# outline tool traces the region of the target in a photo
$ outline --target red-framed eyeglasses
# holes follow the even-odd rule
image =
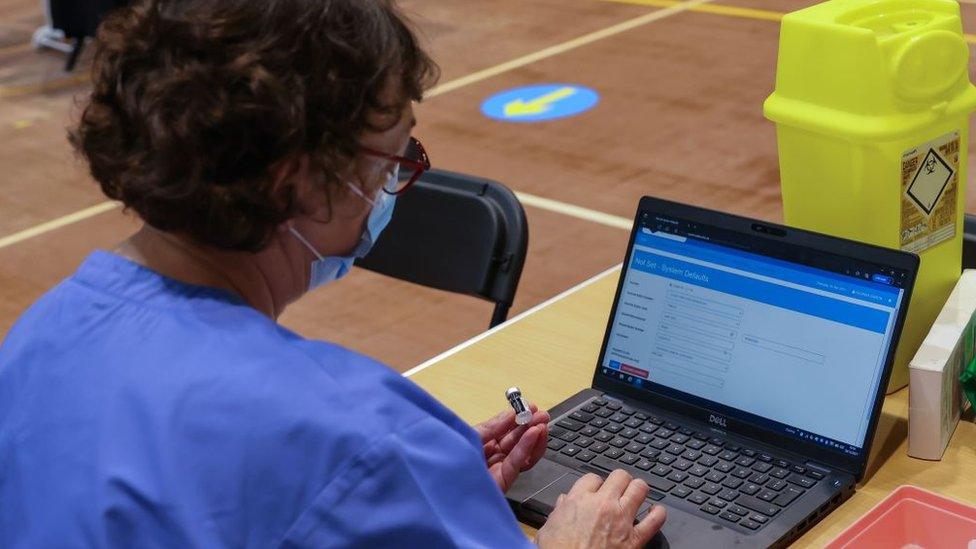
[[[405,192],[427,171],[432,167],[426,151],[419,140],[411,136],[404,156],[393,155],[365,147],[360,148],[363,153],[395,162],[401,166],[412,169],[411,175],[407,178],[402,171],[397,181],[391,183],[395,188],[383,187],[383,191],[389,194],[397,195]]]

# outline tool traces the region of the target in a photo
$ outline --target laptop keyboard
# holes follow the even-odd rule
[[[591,466],[610,471],[621,468],[646,481],[650,487],[648,497],[659,501],[668,496],[686,501],[704,513],[749,530],[757,530],[825,477],[821,472],[788,461],[634,409],[613,400],[597,398],[583,404],[551,425],[548,452],[577,461],[584,468]]]

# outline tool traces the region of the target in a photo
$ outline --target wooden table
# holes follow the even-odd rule
[[[493,330],[407,372],[410,377],[470,423],[482,420],[507,407],[503,392],[510,386],[518,384],[528,399],[546,409],[590,385],[620,269],[614,268]],[[906,389],[886,398],[873,447],[868,473],[854,496],[803,536],[795,546],[822,546],[900,485],[912,484],[970,504],[976,504],[976,423],[961,422],[942,461],[934,462],[913,459],[906,455],[908,402]],[[534,529],[524,526],[527,533],[532,534]]]

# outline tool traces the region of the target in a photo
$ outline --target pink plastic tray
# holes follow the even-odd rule
[[[914,486],[904,485],[897,489],[827,545],[829,549],[852,548],[944,548],[976,549],[976,508],[938,495]]]

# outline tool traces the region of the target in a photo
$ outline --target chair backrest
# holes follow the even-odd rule
[[[515,295],[525,260],[528,238],[528,227],[523,208],[513,192],[499,182],[441,170],[431,170],[423,175],[409,191],[398,197],[392,220],[367,256],[356,261],[356,265],[388,276],[438,289],[480,297],[496,304],[490,324],[491,328],[505,320]]]
[[[49,0],[49,7],[52,26],[64,32],[66,37],[75,38],[81,38],[87,36],[95,36],[97,28],[105,13],[113,9],[127,5],[130,0]]]
[[[964,269],[968,269],[976,268],[976,215],[966,214],[964,219],[963,252],[962,265]]]

